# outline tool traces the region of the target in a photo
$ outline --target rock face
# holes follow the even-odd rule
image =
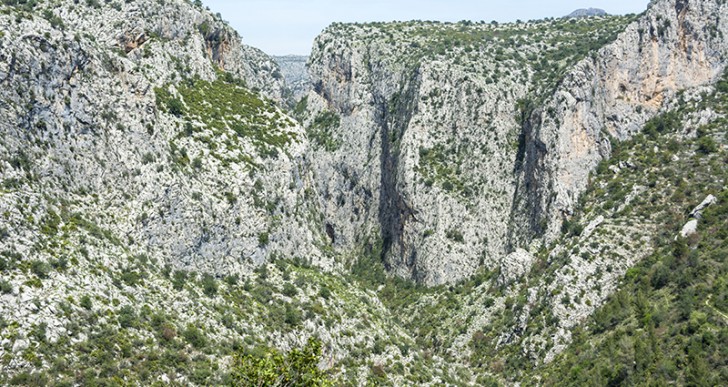
[[[680,237],[685,238],[697,233],[698,224],[698,220],[697,219],[693,219],[689,221],[683,226],[683,227],[680,233]]]
[[[339,119],[325,131],[334,147],[314,144],[309,152],[323,204],[323,211],[334,247],[344,252],[365,245],[365,249],[378,250],[393,272],[430,284],[456,281],[470,275],[481,265],[497,269],[500,259],[519,247],[554,240],[560,233],[562,221],[573,213],[577,200],[588,184],[589,173],[610,153],[610,141],[629,138],[683,89],[714,82],[723,69],[725,49],[723,14],[727,10],[717,1],[688,2],[682,0],[654,2],[646,14],[627,26],[613,27],[622,32],[614,41],[585,58],[577,54],[562,61],[547,60],[573,35],[551,36],[555,51],[546,50],[532,37],[543,33],[538,24],[500,26],[486,25],[408,24],[334,25],[317,38],[309,63],[314,89],[309,95],[309,138],[323,116],[332,112]],[[447,45],[457,30],[482,38],[475,44]],[[626,19],[599,18],[575,23],[604,23],[601,28]],[[591,47],[610,41],[604,36],[580,43]],[[518,36],[503,47],[499,35]]]
[[[287,55],[289,56],[277,56],[273,57],[280,68],[280,71],[286,81],[287,86],[291,94],[293,101],[298,101],[308,93],[312,89],[307,67],[308,56]]]
[[[530,118],[532,125],[523,133],[526,139],[525,162],[519,178],[524,189],[515,194],[521,205],[518,213],[545,220],[545,236],[547,240],[556,236],[560,229],[560,219],[571,214],[588,182],[588,176],[600,160],[609,156],[611,139],[628,139],[639,130],[645,122],[676,96],[680,90],[711,83],[721,74],[725,66],[724,59],[728,46],[723,37],[728,25],[721,18],[728,10],[722,3],[713,1],[692,2],[678,0],[654,2],[644,16],[626,28],[616,41],[600,50],[596,56],[583,60],[569,73],[554,94]],[[537,235],[539,230],[531,230],[530,235]]]
[[[717,203],[717,199],[714,195],[710,194],[703,201],[690,212],[690,216],[699,219],[702,217],[702,211],[709,207],[709,206],[713,205]]]
[[[527,275],[530,270],[535,258],[529,252],[522,249],[518,249],[504,258],[501,268],[501,276],[499,280],[501,284],[507,284],[520,279]]]
[[[430,284],[456,281],[470,275],[482,264],[492,268],[520,242],[511,241],[514,195],[517,189],[515,170],[520,160],[519,138],[525,106],[519,102],[551,85],[548,75],[528,64],[528,60],[521,52],[537,55],[541,44],[532,39],[547,30],[556,31],[548,22],[507,26],[456,24],[335,25],[319,36],[309,62],[314,90],[309,96],[309,138],[318,119],[329,113],[341,118],[327,133],[336,147],[327,147],[314,140],[310,155],[323,199],[323,212],[335,236],[334,247],[346,251],[364,245],[365,249],[379,252],[393,272]],[[459,30],[468,31],[474,38],[463,46],[446,46],[439,42]],[[622,29],[623,19],[606,21],[601,31],[592,35],[595,40],[607,39],[611,28]],[[502,45],[499,34],[515,34],[521,39],[521,50]],[[571,32],[547,37],[559,47]],[[579,55],[562,54],[568,60],[576,61]]]

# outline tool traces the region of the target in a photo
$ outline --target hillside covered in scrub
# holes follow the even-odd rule
[[[0,385],[566,385],[724,385],[728,380],[728,146],[727,4],[717,0],[655,0],[642,15],[602,15],[508,23],[422,21],[331,25],[315,41],[309,57],[272,57],[243,43],[237,32],[198,3],[184,0],[86,1],[21,1],[0,2]]]

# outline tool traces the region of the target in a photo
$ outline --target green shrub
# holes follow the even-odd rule
[[[269,233],[267,232],[263,232],[258,235],[258,242],[260,247],[264,247],[268,245],[269,241]]]
[[[202,282],[203,292],[209,297],[213,297],[217,294],[218,290],[218,285],[216,279],[212,276],[208,274],[203,274],[201,282]]]
[[[290,326],[294,327],[300,324],[302,319],[302,314],[300,310],[294,306],[290,304],[286,304],[285,309],[285,315],[284,322]]]
[[[463,243],[464,241],[464,237],[462,233],[458,230],[453,229],[446,231],[446,237],[456,242]]]
[[[282,293],[287,296],[289,297],[293,297],[297,295],[298,291],[296,287],[289,283],[285,283],[283,287]]]
[[[236,274],[234,275],[229,275],[225,277],[225,282],[230,286],[234,286],[238,284],[239,280],[239,276]]]
[[[33,260],[30,265],[32,273],[36,275],[39,278],[43,279],[48,278],[51,271],[51,266],[46,262],[37,260]]]
[[[204,348],[207,344],[207,339],[203,332],[196,326],[192,324],[188,324],[187,328],[182,332],[182,335],[189,344],[198,349]]]
[[[119,324],[122,328],[134,328],[138,326],[138,318],[136,313],[133,307],[129,305],[123,307],[119,310],[117,319]]]
[[[35,340],[42,343],[46,342],[47,338],[47,324],[43,322],[33,327],[30,333],[30,336]]]
[[[181,117],[184,113],[184,106],[182,102],[178,99],[174,98],[170,98],[167,102],[167,109],[169,113],[178,117]]]
[[[12,292],[13,288],[12,284],[8,281],[3,279],[0,279],[0,293],[4,294],[8,294]]]
[[[92,308],[92,301],[89,295],[83,295],[80,300],[80,306],[84,308],[84,309],[91,310]]]
[[[65,255],[60,257],[56,259],[52,259],[50,262],[51,267],[52,265],[52,268],[58,271],[63,272],[68,268],[68,259]]]
[[[331,296],[331,291],[327,286],[323,285],[322,285],[318,293],[319,297],[323,298],[324,299],[329,299]]]
[[[718,145],[714,139],[710,136],[706,135],[707,136],[700,137],[697,142],[698,146],[698,151],[704,154],[714,153],[718,151]]]
[[[231,373],[232,385],[247,386],[272,386],[276,385],[285,386],[320,387],[334,386],[326,372],[317,367],[322,355],[322,346],[319,340],[311,338],[303,349],[295,349],[284,355],[275,349],[266,349],[258,352],[263,352],[257,355],[250,354],[246,355],[238,354],[235,358]]]
[[[173,287],[174,289],[178,291],[183,289],[187,279],[188,275],[189,274],[185,271],[181,270],[178,270],[174,272],[172,281]]]
[[[680,117],[677,111],[672,111],[655,117],[651,119],[644,125],[643,132],[648,136],[652,138],[657,138],[658,135],[676,131],[681,125]]]

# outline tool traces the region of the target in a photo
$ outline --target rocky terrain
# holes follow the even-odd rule
[[[725,75],[727,6],[721,1],[656,0],[643,15],[576,17],[504,24],[479,22],[408,22],[331,25],[315,40],[310,57],[272,57],[243,43],[237,33],[198,3],[180,0],[4,2],[0,6],[0,371],[2,385],[247,385],[279,374],[315,385],[560,385],[680,384],[721,385],[728,380],[726,242],[728,84]]]

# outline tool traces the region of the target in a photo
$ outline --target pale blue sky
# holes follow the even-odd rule
[[[564,16],[579,8],[601,8],[612,14],[642,13],[650,0],[438,0],[202,0],[214,12],[219,12],[242,36],[245,43],[259,48],[272,55],[298,54],[308,54],[314,39],[323,29],[333,22],[353,22],[421,20],[456,21],[464,20],[509,22],[518,19],[525,20]]]

